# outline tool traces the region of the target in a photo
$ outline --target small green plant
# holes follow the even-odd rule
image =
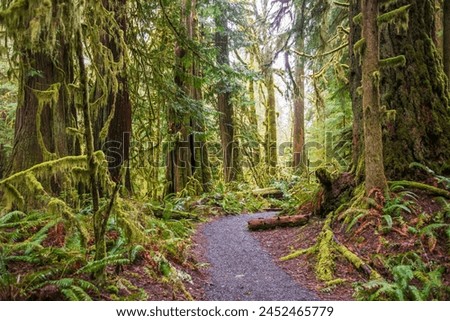
[[[431,267],[423,262],[419,255],[413,253],[406,253],[386,260],[391,276],[391,280],[381,279],[373,280],[363,284],[357,284],[356,287],[355,297],[359,300],[396,300],[400,301],[409,300],[419,301],[426,300],[448,300],[450,296],[450,288],[442,282],[442,278],[445,271],[445,267]]]

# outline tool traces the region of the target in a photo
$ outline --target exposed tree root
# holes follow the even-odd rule
[[[311,255],[313,254],[317,255],[316,272],[317,278],[327,282],[333,280],[334,264],[335,266],[334,260],[336,255],[341,255],[345,258],[359,271],[363,272],[372,279],[380,279],[381,275],[364,262],[361,258],[351,251],[340,242],[336,238],[331,228],[331,223],[333,219],[334,215],[330,214],[327,218],[315,245],[309,248],[295,251],[288,255],[279,259],[283,261],[289,260],[305,254]]]
[[[361,258],[351,251],[344,245],[335,238],[334,237],[335,247],[339,252],[342,255],[358,270],[363,272],[372,279],[380,279],[382,278],[380,274],[364,262]]]
[[[395,186],[401,186],[409,188],[418,189],[422,190],[433,195],[441,196],[450,199],[450,191],[449,191],[429,185],[417,182],[411,181],[393,181],[388,183],[390,184],[388,185]]]

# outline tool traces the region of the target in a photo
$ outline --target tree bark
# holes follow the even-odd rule
[[[361,39],[362,30],[360,24],[353,21],[354,17],[361,13],[361,5],[360,0],[351,0],[349,10],[349,22],[350,26],[349,41],[350,73],[349,77],[350,85],[350,92],[352,105],[353,119],[352,148],[352,165],[351,172],[355,174],[355,178],[359,181],[363,180],[364,171],[361,167],[364,147],[363,140],[363,119],[362,96],[358,89],[361,87],[362,81],[362,73],[359,54],[355,52],[354,47],[357,42]]]
[[[235,139],[234,112],[231,97],[232,94],[226,83],[222,80],[218,85],[217,104],[219,113],[219,122],[220,132],[223,154],[223,164],[224,182],[230,182],[236,180],[240,171],[238,167],[239,153],[238,145]],[[218,30],[215,36],[215,42],[217,50],[217,62],[219,66],[229,67],[229,51],[228,26],[226,17],[224,14],[216,17],[216,27]]]
[[[404,54],[407,63],[404,67],[388,68],[383,71],[382,79],[383,103],[387,109],[395,112],[395,116],[388,119],[385,126],[384,145],[384,158],[387,176],[390,180],[409,179],[415,180],[419,174],[416,169],[409,166],[412,162],[417,162],[427,166],[438,173],[450,174],[450,125],[449,96],[447,82],[444,75],[442,62],[433,40],[435,24],[434,0],[418,0],[413,2],[406,0],[398,0],[393,8],[387,6],[386,11],[410,4],[408,24],[406,31],[398,33],[395,25],[391,25],[383,33],[381,57],[393,57]]]
[[[269,175],[276,175],[276,169],[278,161],[277,149],[277,145],[276,108],[275,93],[274,76],[272,68],[269,66],[263,71],[267,90],[266,113],[266,121],[265,119],[266,127],[265,141],[266,157],[266,162],[269,169]]]
[[[166,176],[167,184],[165,192],[167,194],[180,192],[185,189],[192,178],[196,178],[201,184],[201,191],[196,189],[193,193],[198,193],[202,191],[208,191],[210,185],[211,175],[208,154],[204,138],[198,138],[194,131],[199,131],[204,132],[204,127],[203,120],[196,119],[190,114],[190,110],[183,110],[178,107],[173,106],[169,106],[167,119],[168,121],[168,133],[171,138],[171,142],[167,155],[167,163]],[[179,41],[176,45],[175,52],[176,57],[175,82],[180,93],[180,104],[186,104],[185,98],[189,98],[197,101],[201,101],[201,91],[194,82],[194,78],[198,78],[202,75],[199,70],[198,63],[183,41]],[[181,13],[181,23],[184,27],[186,39],[192,41],[197,39],[196,0],[182,0]]]
[[[443,55],[444,69],[445,73],[447,76],[447,80],[450,80],[450,3],[448,0],[444,0],[443,9]]]
[[[366,195],[369,196],[373,189],[378,189],[384,191],[387,189],[387,182],[384,171],[383,158],[383,146],[381,121],[383,114],[381,110],[379,92],[380,71],[379,68],[379,35],[377,19],[378,17],[378,0],[362,0],[363,37],[365,40],[365,47],[363,51],[362,79],[363,93],[362,103],[363,105],[364,130],[365,171],[365,179]]]
[[[305,66],[303,56],[296,55],[295,61],[296,61],[295,67],[294,86],[294,98],[293,96],[294,104],[293,145],[293,164],[294,172],[302,172],[306,167],[306,156],[304,148],[305,142],[305,127],[304,123],[305,101],[304,70]],[[297,13],[298,17],[296,23],[296,39],[295,43],[297,52],[303,52],[305,45],[305,18],[306,0],[303,0],[301,6],[297,6]]]
[[[23,52],[20,72],[19,99],[16,115],[14,143],[12,153],[10,173],[18,172],[49,159],[68,155],[66,132],[67,105],[65,97],[62,93],[64,80],[61,71],[61,65],[56,63],[54,59],[44,52],[27,50]],[[42,109],[39,108],[39,100],[35,92],[56,90],[58,98],[56,102],[47,102],[43,103]]]
[[[132,108],[129,95],[126,60],[123,60],[121,68],[117,76],[117,87],[115,91],[112,81],[108,86],[110,91],[107,95],[106,105],[101,107],[96,124],[96,149],[102,149],[107,157],[109,170],[112,180],[116,182],[121,179],[120,170],[122,166],[128,164],[129,158],[130,143],[132,128]],[[103,7],[112,13],[124,38],[126,38],[128,23],[126,13],[127,0],[121,0],[114,2],[107,0],[103,0]],[[118,64],[125,55],[125,49],[121,43],[119,30],[110,30],[108,33],[105,29],[105,35],[101,41],[111,52],[113,61]],[[100,132],[106,124],[109,116],[112,116],[105,141],[99,141],[98,138]],[[125,186],[129,192],[132,188],[129,167],[125,173]]]

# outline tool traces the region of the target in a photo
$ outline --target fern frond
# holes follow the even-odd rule
[[[112,255],[114,256],[109,256],[101,260],[89,262],[87,265],[77,271],[77,274],[90,273],[92,273],[98,271],[107,267],[107,266],[114,265],[122,265],[129,264],[131,260],[123,258],[121,255]]]

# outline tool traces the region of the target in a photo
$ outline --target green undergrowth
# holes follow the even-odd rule
[[[317,192],[318,188],[318,184],[314,181],[307,177],[303,176],[292,176],[290,180],[276,181],[272,185],[283,192],[283,198],[278,200],[274,199],[272,202],[273,206],[281,209],[281,215],[293,215],[297,214],[298,208],[312,200]]]
[[[123,300],[146,300],[153,289],[143,289],[135,284],[146,277],[170,286],[177,297],[183,296],[187,299],[193,299],[184,286],[192,281],[188,271],[196,266],[190,259],[191,236],[195,229],[195,224],[215,215],[235,214],[260,211],[274,206],[273,200],[254,195],[251,186],[243,184],[237,185],[218,184],[212,192],[197,197],[170,195],[161,200],[139,200],[117,197],[107,224],[106,240],[107,254],[104,259],[96,261],[93,223],[92,202],[89,194],[80,193],[75,187],[85,183],[86,158],[82,156],[49,161],[0,181],[1,196],[3,203],[0,214],[0,300],[54,299],[59,300],[96,300],[100,299]],[[44,180],[50,171],[65,184],[59,195],[52,193]],[[100,208],[108,207],[110,193],[109,182],[102,182],[104,196],[100,201]],[[96,272],[106,268],[106,281],[97,282],[94,277]],[[101,153],[97,155],[99,162],[103,161]],[[65,171],[70,167],[74,167],[76,171]]]
[[[445,267],[433,262],[429,262],[425,263],[419,255],[412,252],[406,253],[384,258],[385,264],[389,271],[390,276],[389,279],[379,279],[364,283],[356,283],[355,298],[361,300],[393,300],[397,301],[412,300],[416,301],[431,300],[448,300],[450,296],[450,287],[443,282],[443,277],[446,272]]]
[[[4,213],[0,218],[0,300],[50,299],[79,300],[105,299],[105,295],[111,299],[119,300],[138,299],[145,299],[144,293],[127,280],[122,272],[132,265],[141,265],[149,270],[148,276],[168,283],[184,291],[183,281],[190,279],[179,275],[185,275],[175,267],[177,263],[181,265],[187,260],[190,243],[189,238],[193,231],[193,223],[187,219],[175,220],[158,218],[142,210],[144,206],[121,198],[108,223],[107,236],[107,257],[99,261],[93,261],[94,253],[91,208],[79,208],[72,217],[65,217],[61,212],[40,210],[26,213],[18,211]],[[108,277],[106,284],[97,284],[90,276],[103,267],[107,267]],[[110,289],[118,289],[117,293]]]
[[[317,279],[322,282],[324,291],[332,291],[342,283],[353,282],[347,280],[343,281],[336,272],[336,262],[339,257],[345,258],[349,265],[359,272],[359,281],[354,283],[354,297],[359,300],[448,300],[450,296],[450,288],[446,276],[449,272],[448,257],[450,246],[450,200],[441,192],[449,189],[448,178],[436,175],[424,167],[414,164],[412,166],[420,167],[432,175],[440,188],[439,193],[432,195],[437,190],[417,185],[421,189],[415,189],[398,184],[391,184],[389,193],[384,195],[376,191],[370,198],[365,197],[363,184],[355,188],[351,200],[343,202],[335,212],[328,214],[314,245],[310,247],[294,250],[280,260],[289,260],[304,255],[313,257]]]

